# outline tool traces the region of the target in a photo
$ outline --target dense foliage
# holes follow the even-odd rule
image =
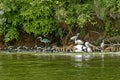
[[[118,23],[116,23],[120,21],[120,1],[112,0],[0,0],[0,35],[3,35],[4,37],[4,41],[7,42],[8,42],[13,39],[17,39],[19,37],[20,31],[21,30],[26,32],[29,34],[33,34],[36,36],[40,35],[48,37],[47,36],[54,33],[56,34],[54,35],[61,38],[68,35],[65,34],[76,32],[74,30],[74,28],[79,28],[84,30],[87,26],[88,27],[90,26],[86,24],[90,24],[95,27],[95,25],[100,23],[95,19],[98,19],[102,21],[103,22],[102,25],[96,26],[97,27],[101,26],[100,27],[100,29],[102,29],[105,34],[104,36],[115,36],[120,34],[120,24]],[[60,25],[63,24],[65,25]]]

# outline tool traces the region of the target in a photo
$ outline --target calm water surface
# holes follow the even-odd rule
[[[120,80],[120,56],[116,55],[78,55],[71,55],[73,56],[67,55],[46,55],[42,55],[36,56],[28,54],[8,54],[4,54],[6,55],[1,54],[0,57],[0,80]]]

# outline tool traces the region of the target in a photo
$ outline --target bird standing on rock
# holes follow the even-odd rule
[[[51,41],[47,39],[42,39],[42,37],[38,37],[39,40],[40,38],[40,41],[46,44],[49,43],[51,43]]]

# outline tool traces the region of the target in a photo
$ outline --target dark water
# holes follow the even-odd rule
[[[8,54],[2,55],[4,54],[0,55],[0,80],[120,80],[120,56],[116,55],[76,55],[71,56],[67,55],[65,56],[55,55],[48,55],[46,56],[42,55],[36,56],[28,54]]]

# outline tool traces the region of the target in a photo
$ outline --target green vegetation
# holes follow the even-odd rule
[[[112,0],[0,0],[0,31],[0,35],[3,35],[4,37],[4,41],[7,42],[8,42],[14,39],[18,39],[20,34],[22,30],[23,31],[29,34],[34,34],[34,36],[42,35],[43,36],[47,37],[51,35],[51,34],[55,34],[52,36],[55,36],[61,39],[64,37],[65,37],[67,41],[67,38],[77,30],[80,32],[79,30],[86,31],[80,33],[86,34],[84,33],[88,31],[85,30],[85,28],[90,27],[98,27],[99,30],[102,30],[102,33],[105,33],[104,37],[105,36],[114,36],[119,35],[120,29],[120,23],[119,25],[120,17],[120,1]],[[2,13],[3,11],[3,14],[1,14]]]

